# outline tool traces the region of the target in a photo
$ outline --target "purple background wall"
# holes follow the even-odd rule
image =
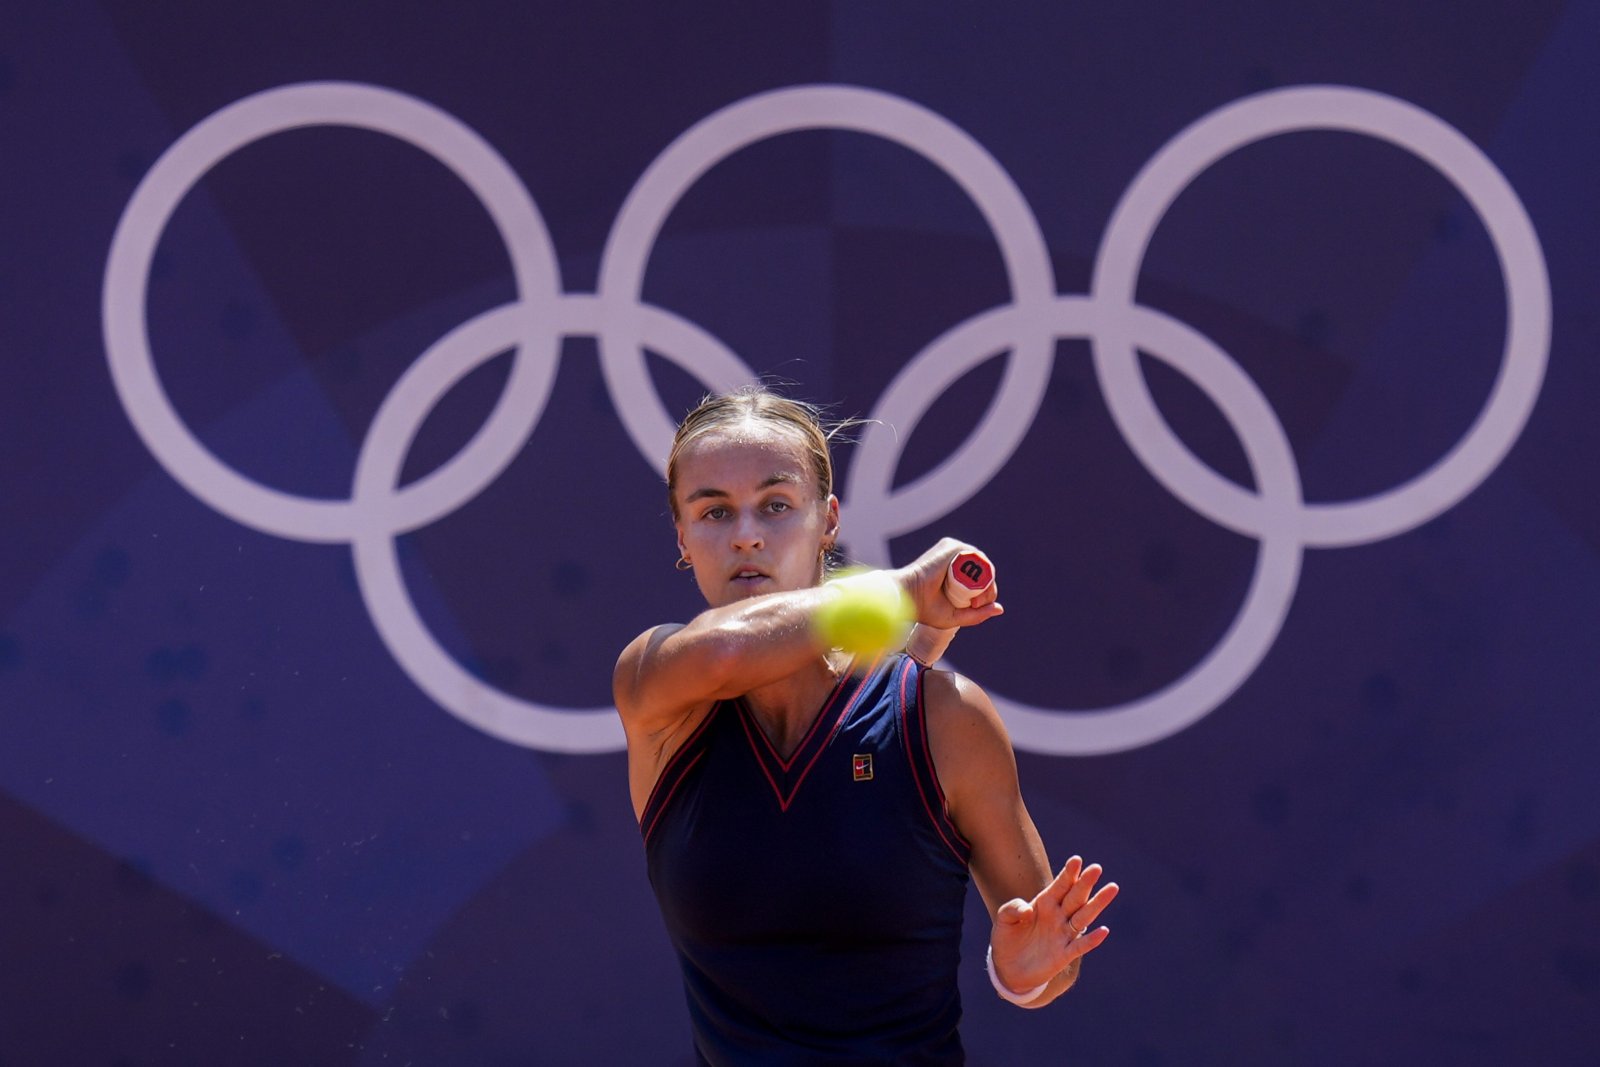
[[[596,292],[602,251],[631,187],[672,140],[718,108],[783,85],[850,84],[894,94],[944,118],[991,152],[1038,221],[1060,294],[1085,294],[1111,212],[1145,163],[1192,121],[1251,94],[1304,83],[1356,86],[1411,102],[1458,130],[1505,176],[1538,231],[1554,309],[1546,378],[1515,444],[1466,498],[1413,530],[1306,551],[1283,627],[1235,692],[1183,731],[1100,754],[1019,753],[1025,793],[1053,855],[1097,858],[1124,887],[1079,990],[1049,1011],[1024,1014],[994,1000],[976,962],[963,979],[973,1063],[1600,1063],[1599,522],[1599,286],[1600,2],[1354,3],[1335,5],[751,4],[492,4],[331,10],[324,4],[21,3],[0,14],[0,865],[0,1063],[689,1063],[682,993],[646,882],[619,756],[502,740],[442,708],[379,637],[348,542],[277,536],[221,515],[159,463],[112,383],[101,300],[113,232],[158,158],[205,117],[261,89],[319,79],[383,85],[444,110],[499,152],[538,206],[566,294]],[[1399,148],[1347,132],[1298,132],[1253,144],[1207,168],[1180,196],[1150,241],[1137,298],[1209,338],[1256,382],[1286,434],[1308,502],[1367,498],[1424,473],[1470,429],[1498,373],[1507,318],[1501,271],[1483,221],[1441,174]],[[348,498],[363,440],[400,376],[450,329],[515,297],[507,250],[467,186],[417,149],[369,130],[314,127],[253,142],[213,167],[160,234],[145,302],[153,360],[173,406],[207,451],[256,482],[305,497]],[[684,195],[650,249],[643,296],[843,414],[871,414],[913,357],[949,328],[1011,299],[996,239],[970,199],[927,158],[861,133],[806,131],[761,141],[716,166]],[[1008,617],[958,641],[960,667],[1011,702],[1046,709],[1104,709],[1162,691],[1210,654],[1241,609],[1259,544],[1190,510],[1145,469],[1113,422],[1084,338],[1062,338],[1025,437],[992,479],[891,543],[898,562],[945,532],[985,545],[1001,568]],[[480,691],[554,709],[602,708],[614,653],[645,625],[695,612],[693,588],[678,575],[657,472],[620,423],[592,329],[569,331],[537,426],[500,474],[450,512],[398,536],[398,562],[422,623]],[[897,485],[934,469],[970,435],[1002,381],[1004,343],[981,353],[904,443]],[[1196,383],[1153,356],[1142,361],[1163,416],[1205,463],[1251,486],[1241,435]],[[447,462],[484,424],[512,369],[504,353],[470,374],[429,413],[404,459],[407,482]],[[702,387],[669,353],[653,355],[650,376],[674,414]],[[974,898],[965,955],[979,961],[985,926]]]

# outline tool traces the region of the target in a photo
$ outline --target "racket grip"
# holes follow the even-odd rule
[[[958,608],[968,607],[976,596],[992,584],[994,576],[993,565],[983,553],[975,550],[961,553],[952,559],[942,584],[943,591],[952,605]],[[906,652],[925,667],[930,667],[942,657],[959,628],[942,629],[918,623],[913,628],[906,645]]]

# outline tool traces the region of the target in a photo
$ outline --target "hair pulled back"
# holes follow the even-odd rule
[[[708,395],[684,417],[675,434],[667,462],[667,487],[674,522],[679,518],[676,494],[679,457],[685,447],[707,434],[748,421],[766,423],[795,431],[803,446],[807,462],[816,479],[819,500],[826,500],[833,491],[833,468],[829,445],[832,437],[847,425],[825,423],[819,406],[782,396],[765,384],[753,383],[727,393]]]

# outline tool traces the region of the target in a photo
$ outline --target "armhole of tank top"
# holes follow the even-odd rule
[[[721,711],[725,702],[719,701],[713,705],[692,733],[667,761],[651,790],[639,822],[641,835],[647,845],[657,822],[668,806],[674,794],[704,753],[704,747],[701,742],[708,727]]]
[[[970,863],[971,845],[949,818],[944,796],[928,743],[923,692],[923,676],[927,669],[907,655],[897,684],[898,710],[901,726],[901,733],[917,792],[930,823],[953,856],[964,866]]]

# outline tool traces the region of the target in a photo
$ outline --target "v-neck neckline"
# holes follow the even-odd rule
[[[812,766],[847,719],[867,687],[866,682],[879,665],[875,660],[866,671],[855,672],[856,661],[852,661],[820,707],[808,731],[787,759],[781,756],[742,696],[734,702],[750,747],[779,802],[781,811],[787,811]]]

